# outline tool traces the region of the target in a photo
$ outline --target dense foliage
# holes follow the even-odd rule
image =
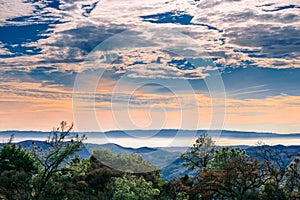
[[[272,199],[300,199],[300,159],[297,155],[278,149],[274,150],[264,145],[260,145],[249,156],[245,151],[234,148],[220,148],[215,146],[214,141],[206,134],[199,137],[191,148],[181,155],[185,167],[193,172],[194,176],[185,175],[179,178],[167,182],[161,179],[159,170],[136,154],[122,154],[114,155],[107,150],[100,149],[95,151],[89,159],[82,159],[76,153],[81,150],[85,137],[72,133],[72,125],[68,126],[66,122],[62,122],[59,128],[54,130],[50,135],[44,146],[39,146],[33,142],[30,149],[25,149],[10,142],[0,148],[0,199],[17,200],[22,199],[35,199],[39,200],[48,199],[75,199],[105,200],[112,199],[118,200],[167,199],[181,200],[188,199],[253,199],[257,200]]]

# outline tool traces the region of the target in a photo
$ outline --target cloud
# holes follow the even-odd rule
[[[299,41],[300,18],[299,16],[299,1],[268,0],[263,2],[249,0],[241,1],[235,0],[213,1],[169,1],[165,0],[141,1],[123,1],[111,0],[95,1],[75,0],[25,1],[14,0],[1,3],[0,37],[1,91],[3,100],[2,107],[7,113],[9,107],[16,107],[11,112],[21,111],[20,116],[30,119],[26,112],[40,112],[45,115],[52,111],[64,112],[60,104],[70,108],[71,89],[78,73],[97,74],[101,70],[83,66],[90,52],[100,43],[113,36],[136,27],[156,27],[183,32],[192,38],[203,49],[185,49],[184,42],[165,37],[150,44],[144,42],[147,34],[138,37],[138,32],[126,38],[115,38],[120,48],[137,45],[141,48],[137,51],[124,50],[115,61],[108,65],[97,89],[96,100],[96,108],[103,109],[108,116],[112,90],[117,81],[124,75],[129,80],[120,87],[126,92],[141,80],[151,80],[155,82],[161,79],[170,85],[179,86],[179,81],[186,81],[191,84],[195,91],[203,94],[201,109],[209,116],[209,94],[205,81],[217,68],[212,64],[214,63],[222,73],[229,100],[229,114],[228,127],[238,127],[238,118],[241,117],[241,128],[255,127],[263,127],[263,120],[272,129],[282,120],[286,127],[295,127],[296,118],[291,120],[292,125],[288,126],[288,121],[279,116],[280,110],[287,119],[289,111],[293,117],[297,117],[292,109],[297,110],[299,105],[298,99],[290,96],[299,96]],[[140,90],[132,96],[132,107],[144,110],[151,104],[167,106],[173,112],[176,104],[169,89],[149,86]],[[191,54],[199,53],[200,61],[192,56],[185,58],[159,49],[176,46],[179,53],[185,53],[189,50],[194,50]],[[121,109],[129,94],[123,92],[116,103]],[[12,121],[16,115],[12,113],[7,119]],[[115,46],[107,46],[106,50],[113,51]],[[51,115],[60,118],[64,115]],[[36,120],[42,116],[38,114]],[[27,103],[21,103],[25,99]]]
[[[185,29],[199,41],[206,51],[213,55],[219,52],[224,52],[225,56],[214,57],[219,65],[226,67],[230,65],[242,65],[241,58],[260,63],[258,58],[271,58],[283,56],[287,59],[298,56],[297,48],[298,38],[296,34],[299,30],[298,17],[296,10],[297,3],[292,1],[290,5],[285,5],[284,1],[273,3],[267,3],[263,5],[259,2],[248,1],[244,2],[234,0],[222,1],[202,1],[197,4],[185,2],[176,3],[160,1],[148,2],[141,6],[141,2],[132,2],[96,1],[54,1],[34,2],[29,1],[23,5],[29,5],[35,9],[30,15],[22,15],[18,18],[10,19],[10,23],[17,24],[26,27],[38,22],[38,26],[43,23],[48,26],[43,34],[35,34],[40,36],[33,42],[17,46],[6,46],[14,53],[10,55],[4,53],[2,57],[21,56],[25,54],[46,59],[42,63],[53,62],[65,59],[66,62],[82,61],[83,57],[99,43],[109,37],[123,30],[131,29],[132,25],[138,26],[146,23],[139,16],[145,20],[162,24],[172,24],[179,30],[180,25],[189,25]],[[231,49],[246,49],[253,47],[261,48],[259,53],[235,52]],[[281,8],[287,8],[278,13],[266,13],[263,9]],[[123,8],[121,12],[115,12],[111,16],[111,11]],[[286,37],[289,31],[294,37]],[[274,34],[273,38],[268,35],[269,31]],[[249,26],[249,25],[259,23],[259,25]],[[33,38],[33,34],[26,39]],[[277,31],[275,27],[281,27]],[[43,54],[40,57],[36,54]],[[239,35],[235,35],[238,31]]]
[[[16,17],[30,15],[34,9],[34,7],[33,5],[24,3],[22,0],[13,0],[9,1],[2,1],[0,5],[0,11],[1,9],[0,16],[0,24],[3,25],[7,19]]]
[[[264,9],[265,12],[275,12],[284,10],[289,9],[300,9],[300,6],[295,5],[291,4],[289,5],[275,7],[274,9]]]
[[[33,83],[40,83],[45,86],[50,86],[72,88],[74,83],[75,78],[77,74],[74,70],[69,70],[59,71],[58,68],[51,66],[37,66],[37,67],[29,69],[22,69],[24,70],[18,69],[13,69],[0,72],[0,76],[6,81],[15,81]]]
[[[278,27],[273,25],[267,25],[262,24],[244,28],[228,28],[226,32],[225,37],[230,37],[230,43],[235,44],[240,46],[260,48],[262,50],[258,53],[248,53],[248,56],[253,57],[262,56],[274,58],[282,57],[287,58],[295,58],[300,56],[300,52],[297,47],[298,47],[300,42],[300,38],[299,33],[300,29],[293,26]]]
[[[93,4],[82,4],[81,8],[85,11],[81,14],[85,17],[88,17],[93,10],[94,10],[97,5],[99,1],[95,2],[91,3]]]
[[[211,0],[213,1],[207,0],[205,0],[201,2],[198,5],[198,7],[208,9],[206,8],[211,8],[218,5],[228,3],[232,3],[232,4],[236,2],[240,2],[242,0],[221,0],[223,1],[215,0]]]
[[[275,59],[284,58],[286,65],[279,67],[282,68],[288,68],[296,65],[291,65],[299,55],[298,47],[299,39],[299,16],[296,9],[285,9],[280,12],[264,12],[264,7],[272,8],[275,7],[284,7],[287,2],[280,1],[265,3],[265,6],[259,2],[251,1],[212,1],[210,9],[205,7],[205,3],[209,3],[209,1],[204,1],[203,4],[199,3],[198,8],[203,10],[194,14],[193,24],[202,23],[209,24],[223,30],[222,34],[214,34],[214,40],[211,36],[198,36],[198,40],[205,45],[206,49],[212,56],[217,52],[223,52],[226,54],[216,57],[216,62],[221,67],[244,66],[244,61],[252,62],[256,67],[267,67],[261,63],[261,59],[267,63],[269,59]],[[278,68],[278,65],[269,65],[268,67]],[[246,52],[244,51],[253,49],[257,52]],[[293,1],[293,5],[297,5],[296,1]],[[219,45],[214,45],[219,41]]]
[[[128,77],[133,78],[155,79],[203,79],[209,75],[204,73],[203,73],[201,69],[189,69],[181,70],[177,68],[171,67],[164,67],[166,66],[151,64],[153,65],[148,65],[144,66],[140,65],[135,65],[137,66],[129,71]]]
[[[60,32],[58,37],[54,44],[50,44],[58,47],[69,47],[73,48],[78,49],[82,52],[83,55],[87,55],[91,51],[99,44],[110,37],[123,31],[126,30],[124,26],[116,26],[112,25],[108,27],[104,26],[84,26],[72,29],[67,30]]]

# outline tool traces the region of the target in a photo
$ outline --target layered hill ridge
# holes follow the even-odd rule
[[[191,171],[187,170],[183,165],[183,161],[180,157],[180,154],[187,150],[189,147],[162,147],[154,148],[144,147],[136,148],[128,147],[124,147],[120,145],[112,143],[102,144],[94,144],[88,143],[84,145],[84,148],[77,154],[82,158],[88,159],[92,155],[93,151],[101,149],[104,150],[109,150],[113,155],[122,154],[136,154],[142,156],[144,160],[146,160],[150,162],[158,168],[161,172],[163,179],[168,180],[174,179],[187,174],[193,175]],[[43,147],[41,148],[46,149],[50,146],[46,142],[40,141],[28,140],[23,141],[15,143],[19,145],[28,150],[33,143],[38,146]],[[282,150],[286,152],[300,152],[300,145],[289,145],[291,146],[277,145],[271,146],[265,145],[272,150]],[[252,155],[259,147],[255,146],[239,145],[237,146],[228,146],[228,148],[235,148],[244,149],[248,155]],[[217,146],[217,148],[222,148],[222,146]],[[5,143],[1,143],[0,146],[1,146]]]

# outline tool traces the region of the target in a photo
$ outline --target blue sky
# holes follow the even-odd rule
[[[2,2],[0,16],[0,129],[48,130],[62,119],[80,124],[79,130],[88,130],[184,128],[187,129],[218,128],[257,131],[269,131],[287,133],[300,131],[300,31],[299,1],[253,1],[249,0],[181,1],[156,0],[149,2],[139,0],[129,1],[88,1],[52,0],[13,0]],[[142,27],[171,30],[187,35],[202,51],[198,56],[184,57],[165,50],[169,46],[164,44],[169,39],[171,44],[178,47],[190,44],[171,38],[164,38],[145,42],[147,31]],[[98,62],[103,54],[103,45],[107,44],[105,53],[114,50],[107,47],[113,43],[104,43],[111,38],[116,39],[125,32],[127,37],[117,44],[126,45],[138,41],[140,48],[123,50],[112,62],[108,63],[102,76],[103,68],[90,67],[87,59],[94,58],[93,62]],[[84,85],[89,91],[93,92],[94,98],[80,102],[81,109],[74,107],[74,82],[82,74],[86,82],[95,81]],[[212,87],[214,91],[209,90],[208,84],[209,79],[220,75],[224,87]],[[211,102],[224,102],[225,110],[212,111],[217,105]],[[191,98],[197,100],[197,106],[191,102]],[[97,117],[93,122],[89,117],[93,115]],[[183,87],[187,82],[192,88]],[[213,97],[212,92],[222,94]],[[220,122],[214,125],[214,118]]]

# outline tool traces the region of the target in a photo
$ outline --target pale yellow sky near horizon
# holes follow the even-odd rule
[[[60,121],[64,120],[70,123],[79,120],[87,120],[86,127],[80,127],[81,131],[100,131],[124,129],[165,129],[172,128],[191,129],[188,123],[182,125],[181,120],[182,114],[180,109],[171,111],[165,113],[161,111],[154,112],[153,117],[162,116],[161,120],[165,123],[157,123],[153,126],[147,127],[151,122],[151,116],[147,107],[135,109],[129,108],[131,118],[135,126],[128,126],[122,123],[118,117],[114,117],[109,103],[102,104],[103,109],[99,108],[94,109],[101,129],[93,125],[89,129],[89,119],[84,118],[84,116],[74,119],[72,107],[72,100],[70,96],[71,91],[64,91],[69,96],[56,99],[50,99],[43,97],[19,96],[15,94],[1,94],[1,101],[0,108],[1,112],[0,119],[0,130],[35,130],[50,131],[53,127],[57,127]],[[242,100],[230,99],[226,99],[226,111],[224,125],[221,129],[244,131],[253,131],[283,133],[297,133],[300,129],[300,106],[296,106],[300,103],[300,97],[296,96],[286,96],[282,95],[263,99],[248,99]],[[193,121],[193,129],[209,129],[210,125],[211,115],[210,98],[204,95],[199,95],[198,99],[200,106],[198,116],[196,111],[188,115],[190,121],[199,117],[200,120],[196,127]],[[29,88],[40,88],[39,84],[28,84],[14,83],[21,90],[29,90]],[[61,92],[61,89],[47,88],[53,92]],[[165,106],[170,107],[173,105],[161,102],[160,106]],[[158,99],[158,94],[153,97],[148,95],[149,101],[153,98]],[[160,98],[167,98],[163,94]],[[192,111],[195,108],[188,108]]]

